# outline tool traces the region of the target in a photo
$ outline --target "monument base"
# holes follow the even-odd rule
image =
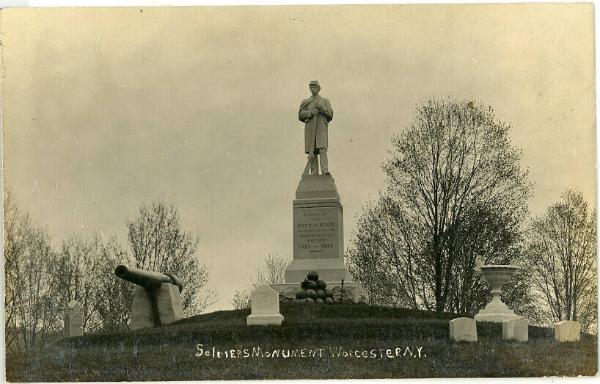
[[[271,315],[249,315],[247,318],[247,325],[273,325],[280,326],[285,318],[280,314],[273,314]]]
[[[160,325],[170,324],[183,318],[182,302],[178,286],[167,283],[162,283],[155,293],[158,319]],[[145,328],[151,328],[157,326],[154,322],[154,311],[151,299],[149,295],[143,287],[137,285],[134,296],[130,328],[133,330]]]
[[[368,303],[369,301],[367,293],[361,285],[353,281],[344,281],[342,293],[342,286],[341,281],[326,281],[327,289],[332,289],[334,300],[349,303]],[[272,284],[269,286],[279,292],[279,302],[290,302],[295,301],[296,293],[302,290],[300,283],[280,283],[278,284]]]
[[[494,322],[501,323],[505,321],[521,318],[517,315],[507,306],[501,301],[499,297],[494,297],[490,303],[483,309],[479,313],[474,316],[475,321],[486,322]]]
[[[322,259],[294,259],[288,266],[285,271],[285,281],[292,284],[299,283],[304,280],[309,272],[316,271],[319,273],[319,279],[326,281],[339,281],[343,280],[348,282],[352,281],[352,276],[345,268],[343,259],[333,258],[324,258]]]
[[[511,314],[505,314],[492,313],[488,314],[478,314],[474,316],[475,321],[482,322],[491,322],[502,323],[506,321],[511,320],[519,319],[521,317],[513,313]]]

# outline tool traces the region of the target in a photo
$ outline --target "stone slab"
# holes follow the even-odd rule
[[[454,341],[458,341],[477,342],[477,332],[476,321],[473,319],[465,317],[462,317],[451,320],[449,323],[450,333],[450,339]]]
[[[83,309],[81,305],[78,301],[74,300],[67,305],[64,316],[64,336],[68,337],[83,336]]]
[[[517,319],[508,320],[502,323],[502,339],[507,341],[528,342],[528,320],[521,317]]]
[[[279,313],[279,293],[274,289],[266,285],[257,287],[251,294],[250,305],[251,303],[251,313],[247,318],[247,325],[271,325],[280,326],[285,318]]]
[[[573,342],[580,341],[581,325],[576,321],[572,321],[566,320],[555,323],[554,327],[555,339],[560,342]]]
[[[183,318],[183,312],[181,296],[178,288],[175,284],[162,283],[155,293],[159,324],[162,325],[167,325]],[[150,297],[143,287],[137,286],[134,293],[134,298],[133,302],[132,315],[130,322],[130,327],[132,330],[155,327],[152,302]]]
[[[153,310],[151,302],[146,290],[140,286],[136,286],[134,293],[134,297],[132,307],[132,312],[129,327],[133,330],[154,327],[153,314]]]
[[[343,207],[333,177],[329,175],[303,175],[296,190],[296,198],[293,202],[293,259],[285,272],[285,283],[297,283],[303,280],[310,271],[317,271],[322,279],[326,281],[352,280],[344,264],[343,213]]]
[[[282,325],[284,319],[283,315],[279,314],[273,315],[249,315],[247,318],[247,326],[253,325],[274,326],[278,326]]]
[[[166,325],[178,321],[184,317],[181,296],[178,285],[163,283],[156,293],[156,296],[159,318],[161,325]]]
[[[343,214],[338,200],[334,199],[304,199],[302,200],[295,200],[293,206],[293,231],[294,259],[319,259],[326,258],[343,260]]]

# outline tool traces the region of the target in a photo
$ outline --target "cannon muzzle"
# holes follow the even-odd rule
[[[183,288],[183,284],[181,280],[175,276],[170,274],[166,274],[120,265],[115,268],[115,275],[120,278],[128,281],[143,287],[147,290],[152,290],[164,283],[169,283],[178,286],[180,293]]]

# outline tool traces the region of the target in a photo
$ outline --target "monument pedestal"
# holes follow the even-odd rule
[[[293,300],[295,293],[300,289],[300,282],[304,280],[310,271],[318,272],[319,278],[325,281],[330,289],[337,287],[341,288],[341,281],[344,280],[344,293],[356,298],[365,297],[364,291],[355,283],[344,265],[343,230],[343,207],[333,177],[329,175],[308,175],[304,174],[301,179],[296,191],[296,197],[293,203],[293,259],[285,271],[285,284],[272,284],[273,288],[280,292],[280,300],[284,301]]]
[[[493,300],[483,309],[477,314],[474,317],[475,320],[481,322],[495,322],[502,323],[506,321],[511,320],[519,319],[521,317],[517,315],[509,308],[503,303],[502,303],[498,297],[497,301]]]
[[[475,321],[488,322],[497,322],[501,323],[505,321],[518,319],[519,317],[505,304],[501,301],[502,287],[509,282],[512,277],[520,268],[516,266],[508,265],[485,265],[480,268],[484,278],[491,287],[492,300],[485,308],[481,310],[474,317]]]
[[[137,285],[134,296],[130,327],[133,330],[145,328],[151,328],[160,325],[170,324],[183,318],[183,313],[182,302],[179,289],[176,285],[167,283],[162,283],[155,293],[155,304],[153,305],[151,297],[143,287]]]
[[[321,279],[327,282],[334,281],[351,280],[351,275],[345,270],[343,255],[343,208],[333,177],[329,175],[303,175],[296,191],[296,198],[293,202],[293,259],[285,272],[285,283],[298,283],[304,280],[308,272],[317,271]]]

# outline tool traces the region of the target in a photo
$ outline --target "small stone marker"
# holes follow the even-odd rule
[[[567,320],[556,323],[554,327],[555,339],[560,342],[572,342],[580,340],[580,335],[581,327],[578,321],[572,321]]]
[[[452,320],[449,322],[450,330],[450,336],[451,340],[456,341],[460,341],[477,342],[477,334],[476,321],[473,319],[465,317],[461,317]]]
[[[279,312],[279,292],[267,286],[258,286],[251,294],[251,313],[247,318],[247,325],[276,325],[278,326],[282,324],[284,317]]]
[[[502,338],[503,340],[523,342],[528,342],[528,320],[521,317],[521,318],[504,321],[502,324]]]
[[[65,312],[64,317],[64,333],[65,337],[83,336],[83,310],[81,305],[77,300],[72,300],[68,305]]]

